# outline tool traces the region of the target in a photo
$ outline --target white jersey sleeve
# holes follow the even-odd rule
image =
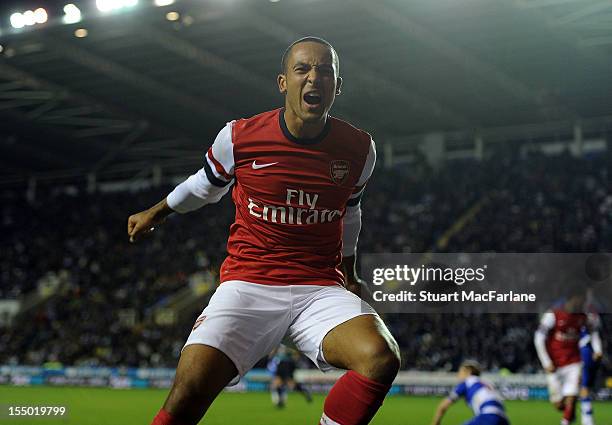
[[[216,203],[230,190],[234,175],[234,164],[232,134],[233,121],[228,123],[218,134],[212,146],[206,153],[203,167],[180,184],[167,196],[168,206],[176,212],[185,213],[199,208],[207,204]]]
[[[591,342],[591,346],[595,354],[602,354],[602,343],[600,335],[599,330],[601,326],[601,320],[598,314],[592,313],[587,315],[588,327],[590,332]]]
[[[366,183],[371,176],[376,162],[376,150],[374,141],[371,140],[370,148],[361,174],[354,191],[347,203],[346,212],[343,221],[343,243],[342,254],[344,257],[349,256],[354,256],[356,252],[356,248],[361,227],[361,215],[360,200],[365,188]]]
[[[555,324],[555,316],[552,311],[548,311],[543,314],[538,328],[534,336],[534,343],[536,350],[538,356],[542,365],[545,369],[553,365],[553,363],[546,349],[546,339],[550,330],[554,328]]]

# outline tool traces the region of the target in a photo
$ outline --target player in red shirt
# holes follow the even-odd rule
[[[535,334],[534,341],[537,353],[543,367],[547,373],[547,377],[550,400],[558,410],[563,410],[561,425],[569,425],[575,418],[575,408],[579,389],[582,364],[579,343],[582,329],[593,329],[593,324],[589,323],[589,317],[584,313],[584,295],[573,295],[559,308],[555,308],[544,313],[541,319],[539,327]]]
[[[164,405],[153,421],[154,425],[191,425],[197,423],[222,389],[242,375],[287,337],[322,370],[337,368],[349,370],[336,383],[326,398],[320,425],[359,425],[368,423],[381,405],[399,368],[399,351],[396,342],[374,310],[348,289],[356,292],[362,283],[355,271],[356,244],[361,224],[360,197],[374,167],[376,152],[371,135],[327,114],[342,84],[337,53],[329,43],[319,38],[307,37],[291,44],[283,56],[281,73],[278,77],[278,88],[285,96],[285,107],[228,123],[219,133],[204,159],[204,167],[178,186],[159,204],[128,218],[128,233],[131,241],[150,231],[173,212],[185,213],[217,201],[231,189],[236,211],[228,242],[228,255],[221,268],[221,284],[196,322],[181,354],[174,384]]]

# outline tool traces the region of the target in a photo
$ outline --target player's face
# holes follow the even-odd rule
[[[312,42],[302,42],[293,47],[287,59],[286,73],[279,75],[278,82],[281,93],[286,93],[285,107],[290,110],[304,122],[316,122],[325,118],[334,101],[337,90],[339,90],[341,82],[331,49],[323,44]]]
[[[470,374],[468,369],[464,367],[460,367],[458,371],[458,377],[461,381],[462,380],[466,379],[469,375]]]
[[[579,313],[584,311],[584,307],[585,299],[584,295],[574,295],[568,299],[566,306],[566,310],[572,313]]]

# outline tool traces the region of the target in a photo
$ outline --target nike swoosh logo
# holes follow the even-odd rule
[[[278,164],[278,162],[263,164],[257,164],[256,161],[253,161],[252,166],[252,168],[256,170],[259,169],[264,168]]]

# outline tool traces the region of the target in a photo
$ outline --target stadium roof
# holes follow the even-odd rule
[[[305,35],[317,35],[331,41],[339,52],[344,88],[332,112],[370,131],[380,143],[433,131],[469,131],[546,122],[572,122],[589,119],[608,129],[612,112],[612,3],[606,0],[517,0],[513,1],[397,0],[279,0],[183,0],[166,7],[154,7],[151,0],[142,0],[132,9],[101,16],[93,0],[73,2],[83,10],[83,21],[64,25],[56,13],[65,3],[53,1],[13,0],[0,6],[1,51],[0,58],[0,181],[7,183],[21,181],[32,175],[69,178],[94,173],[100,176],[131,177],[148,173],[156,166],[168,173],[187,173],[199,166],[205,148],[226,121],[280,106],[282,100],[275,83],[282,51],[292,40]],[[49,22],[24,31],[9,30],[8,16],[22,5],[22,9],[44,5],[49,11]],[[77,28],[88,29],[87,37],[77,38],[74,34]],[[181,17],[175,21],[165,19],[168,12],[177,11]]]

